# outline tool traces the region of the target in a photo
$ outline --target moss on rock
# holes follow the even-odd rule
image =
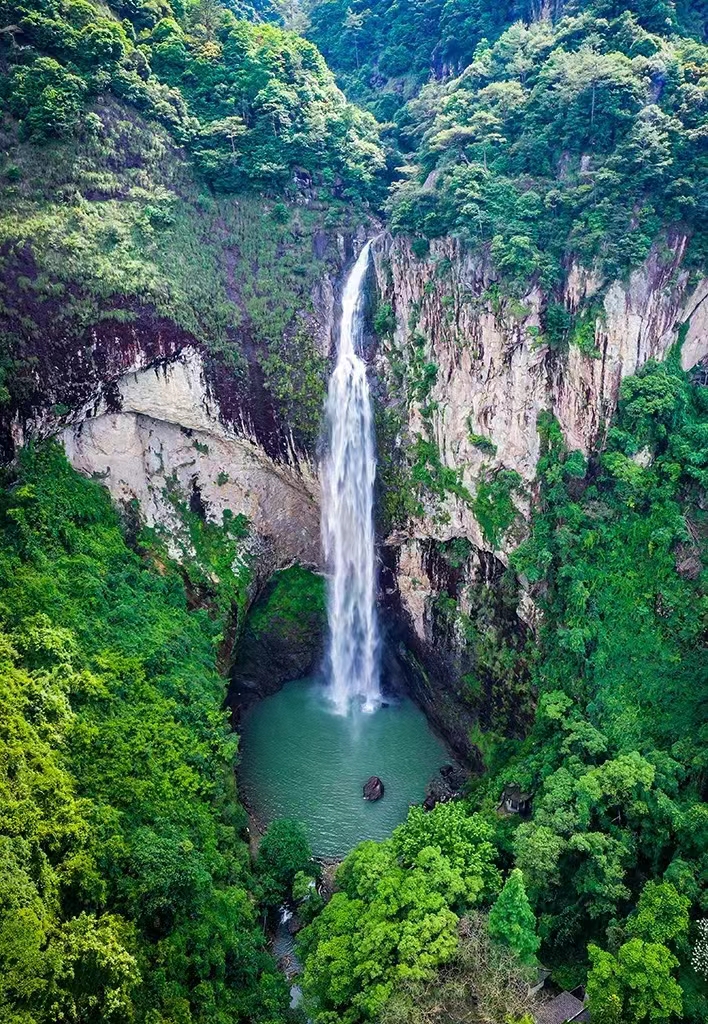
[[[296,564],[275,574],[254,605],[248,616],[233,673],[232,706],[242,706],[257,698],[275,692],[287,681],[307,675],[318,668],[324,655],[326,616],[326,587],[325,578]]]

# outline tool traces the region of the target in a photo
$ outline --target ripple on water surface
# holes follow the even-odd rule
[[[244,717],[241,733],[240,783],[245,796],[259,818],[267,822],[281,816],[302,820],[308,831],[315,855],[342,856],[363,839],[385,839],[396,825],[405,818],[410,804],[422,802],[428,781],[450,758],[443,743],[433,734],[420,710],[407,699],[369,714],[356,710],[345,716],[334,714],[320,682],[299,679],[251,708]],[[363,800],[362,786],[370,775],[379,775],[386,790],[382,800],[372,803]]]

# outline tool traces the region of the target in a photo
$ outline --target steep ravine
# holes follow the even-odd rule
[[[380,586],[389,624],[389,638],[405,666],[413,694],[462,755],[476,756],[468,735],[478,717],[484,726],[490,707],[513,699],[471,657],[451,610],[484,623],[507,648],[519,649],[536,613],[531,594],[504,571],[508,555],[525,531],[539,450],[537,419],[542,410],[554,413],[570,446],[589,453],[599,446],[617,401],[620,381],[651,358],[664,359],[682,331],[684,368],[696,365],[708,353],[708,282],[693,283],[681,264],[685,239],[674,237],[670,257],[653,256],[624,283],[603,284],[575,267],[570,274],[563,303],[573,312],[595,295],[595,352],[571,344],[563,352],[545,342],[543,296],[533,290],[520,301],[504,299],[490,267],[449,240],[434,242],[426,258],[415,256],[409,240],[383,233],[373,246],[378,307],[389,305],[396,327],[372,349],[371,364],[380,401],[398,416],[395,458],[420,435],[435,444],[442,465],[457,473],[463,490],[423,501],[423,509],[383,537]],[[54,369],[46,408],[18,411],[11,425],[14,443],[58,433],[75,468],[102,481],[120,504],[138,501],[145,523],[174,531],[176,499],[217,524],[227,511],[250,520],[258,591],[275,570],[295,564],[321,569],[317,451],[301,446],[252,365],[246,377],[167,324],[144,324],[86,346]],[[519,516],[501,536],[490,539],[475,515],[474,500],[480,484],[501,469],[518,472],[520,483],[512,495]],[[332,357],[337,284],[325,271],[313,297],[312,324],[323,354]],[[436,375],[424,402],[401,388],[400,379],[411,379],[414,333]],[[524,729],[524,711],[511,707],[504,720],[511,731]],[[482,695],[470,703],[465,676],[481,675]],[[339,252],[351,253],[351,241],[342,238]]]

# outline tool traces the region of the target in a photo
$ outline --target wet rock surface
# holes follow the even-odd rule
[[[384,794],[384,785],[381,779],[376,776],[371,776],[366,782],[363,787],[363,793],[364,799],[372,802],[383,798]]]
[[[431,810],[438,804],[462,797],[464,786],[470,777],[470,772],[459,765],[449,764],[443,766],[437,775],[432,778],[426,790],[426,796],[423,804],[424,810]]]

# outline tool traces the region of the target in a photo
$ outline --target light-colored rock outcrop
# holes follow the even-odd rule
[[[92,410],[92,415],[77,420],[63,431],[63,440],[69,459],[77,470],[100,479],[119,503],[138,499],[142,517],[148,525],[173,529],[176,520],[174,500],[188,500],[194,494],[210,520],[221,524],[224,511],[246,516],[255,532],[271,553],[274,568],[296,561],[315,566],[320,564],[318,479],[311,465],[302,456],[283,463],[270,458],[248,432],[246,424],[224,424],[216,400],[210,395],[200,353],[186,347],[175,361],[125,374],[117,383],[117,411],[109,411],[104,400]]]
[[[685,309],[688,327],[681,351],[681,366],[686,371],[708,357],[708,279],[703,279],[697,286],[687,301]]]
[[[527,494],[514,496],[523,520],[528,513],[540,447],[536,420],[547,409],[557,418],[569,446],[588,454],[601,446],[617,402],[622,378],[636,372],[649,359],[662,360],[676,342],[682,325],[688,323],[682,354],[684,368],[689,369],[708,354],[708,281],[689,289],[689,273],[681,267],[686,241],[681,235],[672,239],[669,256],[654,254],[623,284],[616,281],[604,289],[598,277],[574,266],[569,274],[563,304],[574,313],[590,298],[601,304],[595,324],[595,354],[590,354],[571,344],[567,352],[554,351],[543,339],[541,293],[533,289],[520,303],[500,299],[492,269],[479,258],[465,254],[449,239],[433,242],[428,258],[417,259],[406,239],[382,235],[374,247],[376,274],[381,299],[392,306],[397,322],[393,341],[377,353],[377,371],[389,384],[389,394],[401,404],[390,366],[410,359],[408,338],[413,329],[426,339],[425,360],[437,366],[437,379],[426,401],[432,411],[424,422],[419,406],[412,401],[404,411],[405,427],[411,437],[420,434],[436,442],[443,465],[459,471],[464,488],[474,497],[481,474],[503,467],[519,473]],[[443,541],[462,535],[480,549],[491,549],[468,503],[449,493],[440,507],[411,522],[399,554],[397,583],[403,603],[417,635],[422,639],[426,597],[435,591],[420,559],[420,545],[432,537]],[[496,553],[504,561],[519,539],[509,532]],[[401,537],[389,539],[399,548]]]

